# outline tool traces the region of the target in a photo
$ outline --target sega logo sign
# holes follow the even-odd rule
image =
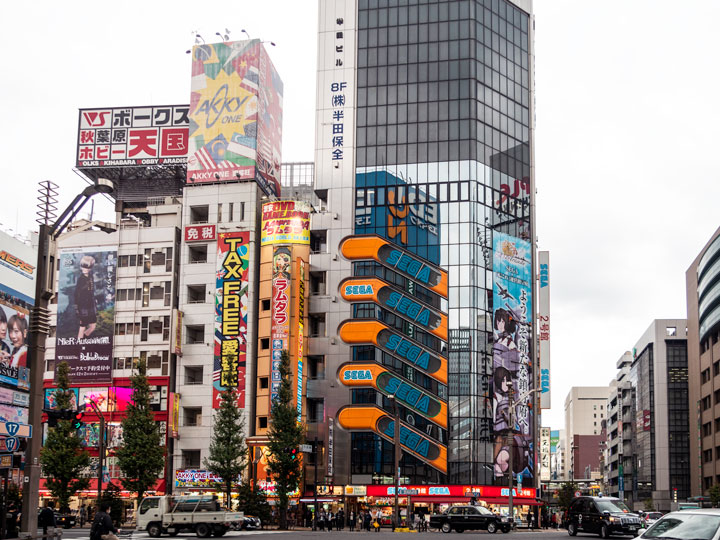
[[[546,393],[550,391],[550,369],[541,369],[541,381],[540,379],[541,387],[541,393]]]
[[[343,375],[343,380],[347,381],[352,380],[372,380],[372,374],[370,370],[346,370]]]
[[[374,293],[372,285],[349,285],[345,287],[345,296],[362,296],[373,295]]]

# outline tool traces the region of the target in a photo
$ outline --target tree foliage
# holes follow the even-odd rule
[[[558,505],[565,513],[569,508],[571,503],[578,486],[575,482],[569,481],[571,482],[564,482],[561,486],[558,492]]]
[[[231,388],[222,392],[220,406],[214,420],[213,433],[209,448],[209,457],[204,460],[205,467],[211,472],[222,478],[226,496],[226,506],[231,509],[231,496],[233,484],[237,483],[247,464],[246,462],[247,450],[245,445],[244,428],[242,417],[242,412],[237,405],[237,392]]]
[[[301,463],[299,447],[305,440],[305,427],[297,418],[297,413],[292,386],[292,376],[289,353],[285,349],[281,355],[280,369],[281,383],[277,397],[273,402],[271,412],[271,424],[268,432],[269,442],[268,468],[276,484],[280,529],[287,529],[287,510],[289,502],[288,494],[297,489],[301,478]],[[290,453],[292,449],[296,450],[295,454]]]
[[[257,482],[251,484],[248,480],[238,486],[238,510],[243,511],[245,515],[259,517],[262,523],[268,523],[271,516],[271,510],[264,493],[258,489]]]
[[[49,428],[45,444],[40,453],[40,461],[43,472],[47,478],[46,484],[53,497],[57,499],[59,509],[69,509],[69,500],[76,492],[87,488],[90,482],[88,478],[79,478],[81,471],[89,465],[90,461],[89,454],[82,446],[76,430],[72,426],[71,420],[59,420],[56,427]],[[69,367],[67,362],[62,362],[56,367],[57,387],[55,395],[58,410],[71,410],[71,394],[69,390]]]
[[[110,516],[114,524],[118,526],[122,523],[123,519],[124,504],[121,495],[121,488],[112,482],[110,482],[103,493],[101,498],[101,502],[110,505]]]
[[[150,390],[146,373],[146,364],[144,360],[139,361],[135,375],[131,378],[132,400],[128,406],[126,416],[122,421],[123,435],[123,444],[116,452],[118,463],[125,476],[122,480],[123,488],[138,493],[138,503],[142,500],[143,494],[157,482],[159,474],[163,471],[164,465],[165,447],[161,445],[160,431],[155,421],[153,412],[150,406]]]
[[[713,508],[714,507],[718,507],[720,504],[720,484],[715,484],[709,489],[708,494]]]

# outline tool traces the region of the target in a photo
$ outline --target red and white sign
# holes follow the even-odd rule
[[[492,498],[507,497],[509,493],[509,488],[500,486],[455,485],[402,485],[399,490],[399,495],[402,495],[409,490],[417,490],[417,495],[424,496],[442,496],[465,497]],[[395,488],[393,485],[367,485],[367,495],[379,497],[390,496],[394,496]],[[535,488],[514,488],[513,497],[519,499],[536,498],[536,492]]]
[[[187,163],[189,121],[188,116],[189,105],[172,105],[168,106],[110,108],[104,109],[80,109],[76,167],[81,168],[140,166],[167,164],[183,164]]]
[[[201,242],[214,241],[216,238],[216,225],[198,225],[186,226],[184,232],[185,242]]]

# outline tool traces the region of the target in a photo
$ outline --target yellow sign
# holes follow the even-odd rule
[[[282,200],[265,203],[262,208],[262,222],[261,245],[301,244],[310,245],[310,215],[312,208],[308,203],[300,201]]]

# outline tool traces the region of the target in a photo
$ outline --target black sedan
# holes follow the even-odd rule
[[[448,533],[454,530],[460,533],[466,530],[486,530],[490,533],[494,533],[500,530],[504,533],[511,531],[511,523],[506,519],[492,513],[486,508],[482,506],[462,505],[451,506],[444,514],[438,514],[430,516],[430,527],[439,529],[444,533]]]

